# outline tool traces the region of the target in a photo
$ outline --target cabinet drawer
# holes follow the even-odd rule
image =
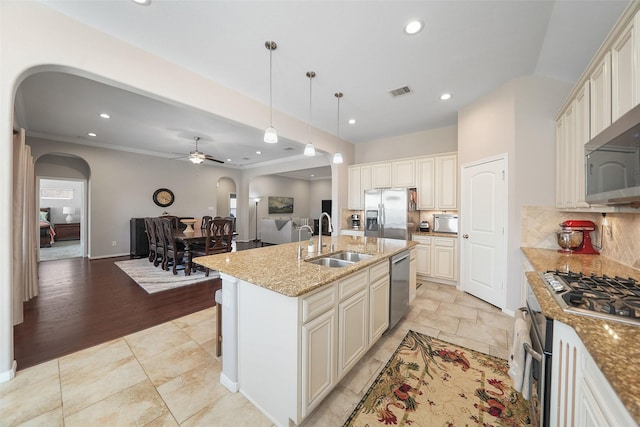
[[[429,237],[417,235],[413,235],[412,240],[417,242],[420,244],[432,245],[431,244],[432,237]]]
[[[455,247],[455,239],[451,238],[435,238],[434,241],[434,245],[437,246]]]
[[[339,300],[342,301],[346,298],[354,294],[367,287],[369,283],[368,278],[368,269],[360,272],[356,273],[349,277],[343,280],[338,283],[339,293]]]
[[[302,299],[302,323],[305,323],[315,318],[333,307],[336,303],[336,287],[334,283],[327,288],[313,294]]]
[[[385,276],[388,276],[389,272],[389,264],[386,260],[371,267],[370,266],[369,282],[372,283]]]

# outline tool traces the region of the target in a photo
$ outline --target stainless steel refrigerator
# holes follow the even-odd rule
[[[411,233],[417,229],[419,218],[419,213],[416,209],[416,189],[376,189],[376,190],[365,190],[365,207],[364,224],[365,228],[364,232],[365,236],[409,240],[411,239]]]

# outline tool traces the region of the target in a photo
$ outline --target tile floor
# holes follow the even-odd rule
[[[221,360],[215,357],[215,308],[211,308],[107,343],[20,371],[12,381],[0,384],[0,426],[96,426],[101,425],[180,426],[272,426],[271,422],[239,393],[231,393],[219,383]],[[397,326],[382,337],[307,420],[305,426],[341,426],[399,344],[409,329],[499,357],[507,358],[512,332],[513,319],[496,308],[450,286],[426,282],[418,290],[410,312]]]

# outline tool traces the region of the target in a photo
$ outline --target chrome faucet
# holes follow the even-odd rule
[[[331,218],[329,214],[325,212],[322,212],[322,213],[319,220],[319,225],[318,244],[318,248],[317,252],[322,254],[322,216],[326,216],[328,220],[328,229],[329,233],[332,233],[333,231],[331,220]]]
[[[298,250],[298,259],[301,259],[302,257],[301,237],[301,233],[302,229],[307,228],[310,232],[312,236],[313,234],[313,229],[308,225],[303,225],[298,229],[299,233]]]

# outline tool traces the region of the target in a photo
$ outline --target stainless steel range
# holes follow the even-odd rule
[[[565,312],[584,315],[636,325],[640,325],[640,283],[632,278],[628,278],[588,275],[580,273],[549,271],[541,275],[554,298]]]

